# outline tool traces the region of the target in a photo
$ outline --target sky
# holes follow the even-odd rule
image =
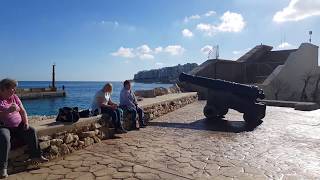
[[[297,48],[301,43],[309,41],[308,31],[312,30],[312,44],[320,45],[320,0],[177,0],[45,0],[0,0],[0,78],[10,77],[20,81],[25,80],[40,81],[51,80],[51,64],[56,63],[56,79],[62,81],[121,81],[127,79],[132,79],[134,74],[140,71],[188,63],[196,63],[200,64],[207,60],[209,52],[215,52],[214,47],[219,46],[219,58],[234,60],[256,45],[264,44],[273,46],[275,50]],[[210,53],[211,58],[215,53]]]

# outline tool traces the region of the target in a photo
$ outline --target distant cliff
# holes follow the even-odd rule
[[[188,64],[180,65],[180,64],[176,66],[170,67],[165,67],[160,69],[156,69],[145,71],[141,71],[134,75],[134,81],[137,82],[152,83],[156,82],[165,83],[173,83],[177,82],[178,77],[180,73],[185,72],[187,73],[192,70],[196,67],[199,66],[195,63],[186,63]]]

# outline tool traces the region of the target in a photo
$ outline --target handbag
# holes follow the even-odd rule
[[[80,118],[79,112],[78,111],[78,107],[62,107],[64,108],[60,108],[59,111],[58,115],[56,119],[56,121],[63,122],[77,122]]]

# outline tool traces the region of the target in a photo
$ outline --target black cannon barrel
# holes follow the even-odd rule
[[[182,82],[186,82],[200,86],[208,88],[214,90],[224,91],[229,92],[240,95],[240,96],[244,96],[250,99],[255,100],[258,98],[260,99],[264,99],[265,97],[263,90],[258,88],[257,86],[249,85],[242,84],[218,79],[214,79],[205,77],[190,75],[183,73],[181,73],[179,77],[179,81]]]

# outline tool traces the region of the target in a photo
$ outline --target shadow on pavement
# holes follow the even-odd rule
[[[150,126],[156,126],[160,127],[177,128],[187,129],[202,130],[207,130],[225,132],[231,132],[238,133],[243,132],[252,131],[263,122],[261,121],[260,123],[253,125],[248,125],[246,122],[242,121],[230,121],[222,119],[208,119],[204,118],[206,119],[201,119],[193,122],[191,123],[183,123],[163,122],[152,122],[152,121],[147,124]]]

